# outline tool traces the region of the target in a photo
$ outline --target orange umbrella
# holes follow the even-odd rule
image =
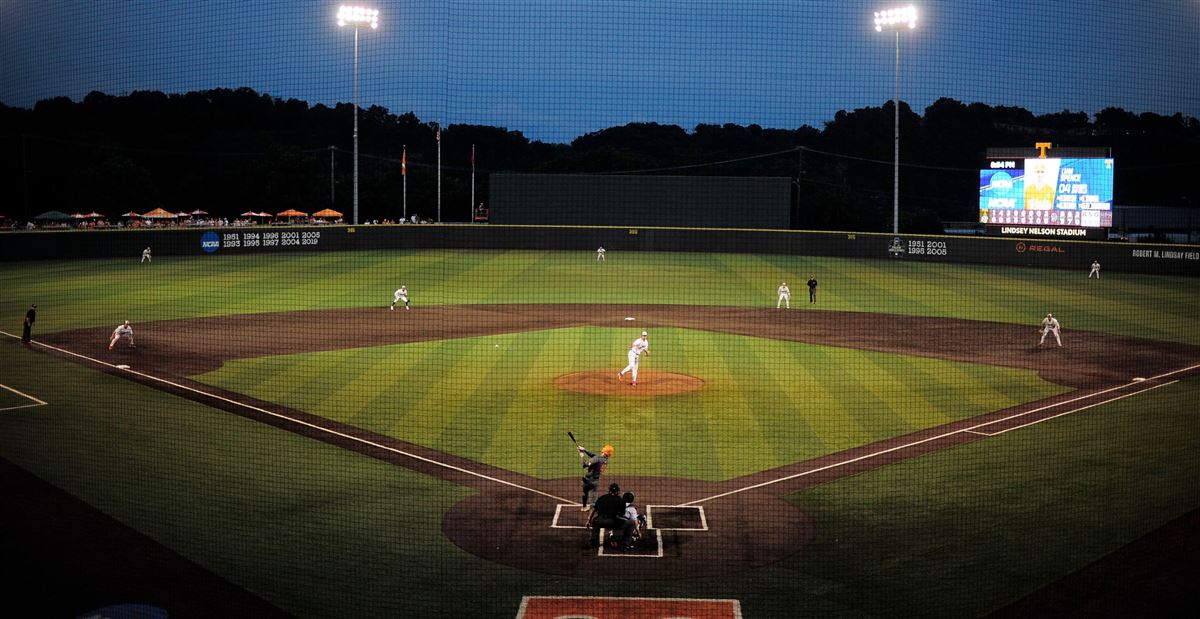
[[[342,217],[343,213],[328,208],[314,213],[313,214],[314,217]]]
[[[160,207],[158,207],[149,212],[142,215],[142,217],[149,218],[171,218],[176,217],[176,215],[167,211]]]
[[[277,212],[276,216],[281,217],[307,217],[309,214],[293,209],[289,209],[278,213]]]

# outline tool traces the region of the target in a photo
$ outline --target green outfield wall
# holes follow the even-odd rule
[[[1104,271],[1189,275],[1200,275],[1200,246],[1092,241],[837,232],[695,228],[653,228],[445,224],[441,225],[384,225],[350,226],[182,228],[90,231],[25,231],[0,233],[0,259],[7,261],[52,259],[125,257],[137,261],[146,246],[157,256],[182,255],[208,255],[216,258],[233,253],[429,249],[531,249],[592,251],[603,245],[613,259],[622,251],[730,252],[1024,266],[1086,270],[1094,259],[1101,263]]]

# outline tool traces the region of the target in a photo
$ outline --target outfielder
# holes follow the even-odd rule
[[[122,325],[117,326],[111,336],[108,346],[108,350],[113,350],[114,345],[122,338],[127,338],[129,348],[136,348],[133,337],[133,330],[129,321],[126,320]]]
[[[144,263],[149,261],[152,262],[151,253],[151,249],[152,248],[148,247],[143,250],[141,262]]]
[[[779,309],[781,304],[786,304],[787,309],[790,309],[790,290],[784,281],[777,289],[778,292],[777,309]]]
[[[586,469],[582,478],[583,494],[581,501],[581,511],[586,511],[592,508],[596,500],[596,491],[599,486],[601,476],[614,452],[613,446],[607,444],[601,449],[599,454],[595,454],[581,446],[577,446],[580,458],[581,466]]]
[[[1091,266],[1091,269],[1088,276],[1089,280],[1094,274],[1097,279],[1101,278],[1100,277],[1100,264],[1098,261],[1094,260]]]
[[[394,310],[397,303],[403,301],[406,310],[410,309],[408,297],[408,293],[406,287],[402,285],[400,288],[395,291],[393,300],[388,310]]]
[[[606,250],[602,246],[597,249],[596,261],[607,261],[605,256]]]
[[[637,381],[640,355],[644,352],[648,356],[650,355],[649,350],[648,333],[643,331],[638,339],[634,340],[627,354],[628,361],[628,365],[618,373],[618,381],[621,382],[626,372],[631,372],[632,380],[631,385],[636,387]]]
[[[1062,347],[1060,335],[1060,324],[1058,320],[1053,317],[1052,313],[1048,313],[1045,318],[1041,321],[1042,328],[1041,337],[1038,343],[1040,347],[1049,333],[1053,333],[1059,348]]]

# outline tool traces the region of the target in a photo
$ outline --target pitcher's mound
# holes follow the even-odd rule
[[[704,381],[693,376],[664,372],[639,372],[639,383],[635,386],[631,385],[629,375],[619,382],[616,370],[594,370],[563,375],[556,378],[553,384],[562,389],[593,395],[666,395],[696,391],[704,387]]]

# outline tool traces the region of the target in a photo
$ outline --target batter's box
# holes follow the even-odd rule
[[[579,504],[557,504],[554,516],[551,524],[551,528],[565,528],[569,529],[580,528],[585,528],[589,513],[581,510]]]
[[[647,505],[647,526],[655,530],[678,531],[707,531],[708,527],[703,507],[699,506],[677,505]]]

